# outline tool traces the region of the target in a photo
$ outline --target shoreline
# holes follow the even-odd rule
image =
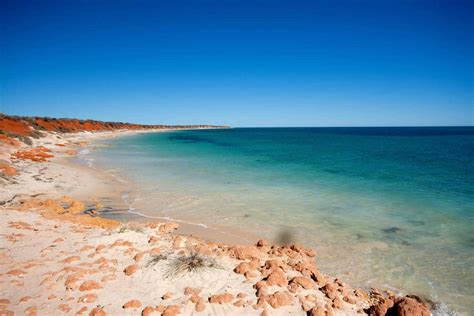
[[[341,281],[321,274],[314,264],[314,251],[298,246],[271,246],[262,240],[253,247],[249,244],[236,246],[235,242],[223,240],[222,236],[214,236],[218,243],[202,239],[199,231],[190,232],[189,227],[179,227],[174,221],[148,221],[144,219],[130,219],[127,224],[121,224],[110,219],[123,213],[112,214],[117,203],[116,197],[122,193],[117,180],[105,170],[93,170],[88,166],[82,166],[70,159],[77,155],[78,148],[87,148],[89,142],[102,138],[122,136],[144,131],[90,133],[86,134],[63,134],[61,139],[54,138],[55,134],[49,133],[47,137],[35,141],[32,147],[46,146],[55,157],[47,162],[28,162],[24,160],[10,160],[11,165],[19,170],[20,174],[12,177],[17,183],[7,183],[0,199],[8,202],[1,205],[2,216],[7,217],[2,228],[17,242],[28,236],[23,231],[34,234],[48,234],[46,245],[58,230],[67,235],[75,230],[79,236],[93,236],[98,240],[115,238],[114,244],[123,237],[121,230],[125,229],[129,255],[133,254],[134,261],[135,268],[142,278],[155,278],[155,282],[167,281],[163,271],[150,273],[134,259],[139,253],[146,252],[151,256],[166,251],[172,258],[193,253],[219,258],[226,276],[233,284],[223,284],[218,290],[186,275],[187,282],[207,293],[203,296],[195,293],[189,299],[189,293],[173,299],[173,305],[166,305],[167,299],[160,298],[160,304],[153,307],[156,297],[147,297],[143,292],[140,301],[147,301],[145,309],[141,302],[130,309],[126,308],[107,297],[95,311],[87,309],[87,314],[98,315],[102,312],[109,314],[137,314],[139,310],[160,313],[171,315],[178,310],[184,314],[206,312],[258,315],[266,313],[272,315],[286,314],[333,315],[368,314],[383,315],[388,311],[396,310],[399,315],[416,315],[402,312],[413,307],[418,312],[427,313],[428,306],[417,298],[399,297],[392,293],[375,290],[369,292],[352,288]],[[83,310],[80,298],[71,306],[54,307],[44,302],[45,298],[40,295],[31,311],[36,310],[40,314],[58,309],[67,314],[75,308]],[[21,313],[21,298],[3,289],[0,293],[1,308]],[[132,259],[116,259],[121,254],[113,252],[107,260],[116,263],[103,270],[112,271],[123,287],[129,275],[122,276],[119,266]],[[22,279],[29,271],[13,272],[2,265],[0,280],[21,287],[25,286],[11,276]],[[93,264],[77,254],[82,251],[76,250],[69,253],[74,258],[75,268]],[[17,256],[25,256],[20,249],[12,248],[8,241],[2,240],[2,250],[8,249],[6,257],[13,251]],[[57,282],[51,287],[66,293],[66,301],[72,302],[67,284],[65,290]],[[82,209],[73,215],[68,209],[85,202]],[[52,231],[44,231],[36,226],[54,225]],[[107,281],[99,288],[93,289],[102,296]],[[74,241],[84,248],[91,239],[87,241]],[[225,280],[215,280],[214,270],[208,277],[219,283]],[[30,262],[41,258],[43,254],[29,258]],[[38,216],[37,211],[46,213],[46,219]],[[136,250],[135,243],[149,250]],[[11,199],[12,193],[25,195]],[[159,251],[155,249],[150,244],[160,244]],[[6,153],[10,154],[18,150],[14,147]],[[60,198],[66,194],[72,198]],[[126,225],[138,225],[132,229]],[[108,213],[102,209],[111,208]],[[13,266],[18,266],[18,262],[13,262]],[[67,208],[61,206],[70,203]],[[147,284],[149,292],[151,284]],[[76,277],[82,279],[84,275]]]

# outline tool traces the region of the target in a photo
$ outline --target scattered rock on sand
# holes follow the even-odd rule
[[[78,299],[78,303],[93,303],[97,301],[98,296],[95,294],[87,294],[83,296],[82,296]]]
[[[92,290],[101,289],[102,287],[103,286],[99,283],[95,281],[91,280],[90,280],[82,283],[79,288],[80,291],[88,291]]]
[[[209,302],[212,303],[222,304],[226,303],[230,303],[234,297],[232,294],[228,293],[224,293],[224,294],[213,295],[209,298]]]
[[[136,264],[133,264],[128,266],[124,269],[124,273],[128,276],[132,275],[133,274],[137,271],[138,267]]]
[[[171,305],[166,307],[162,314],[162,316],[175,316],[179,314],[180,313],[180,309],[178,305]]]
[[[97,307],[91,310],[91,313],[90,311],[89,316],[106,316],[106,312],[103,309],[103,307],[99,307],[101,306]]]
[[[275,293],[268,295],[265,297],[265,301],[269,304],[274,308],[278,308],[282,306],[287,306],[292,304],[293,300],[290,294],[286,292],[275,292]]]
[[[139,300],[134,299],[127,302],[121,307],[125,309],[130,308],[139,308],[143,305],[142,304]]]

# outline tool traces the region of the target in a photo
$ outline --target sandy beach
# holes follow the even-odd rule
[[[222,235],[181,223],[152,221],[127,214],[117,215],[117,220],[101,215],[111,211],[120,204],[121,183],[105,172],[88,166],[77,156],[96,139],[122,136],[139,132],[158,132],[152,129],[65,133],[45,132],[30,144],[2,135],[0,157],[1,183],[0,198],[2,219],[0,233],[0,315],[236,315],[430,315],[429,306],[415,296],[398,297],[393,293],[370,289],[356,289],[336,278],[326,275],[317,268],[317,249],[308,249],[301,245],[270,245],[264,240],[236,244],[239,239]]]

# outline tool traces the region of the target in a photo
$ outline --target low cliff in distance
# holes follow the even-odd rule
[[[8,137],[17,138],[26,143],[30,143],[32,138],[39,138],[43,136],[43,131],[65,133],[71,133],[87,131],[100,131],[123,130],[156,129],[192,129],[215,128],[228,128],[228,126],[198,125],[148,125],[128,123],[118,122],[107,122],[91,120],[86,120],[63,118],[35,117],[31,117],[11,116],[0,113],[0,133]]]

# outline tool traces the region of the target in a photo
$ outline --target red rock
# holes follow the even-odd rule
[[[141,315],[142,316],[148,316],[152,315],[152,313],[156,312],[155,308],[151,306],[147,306],[142,310]]]
[[[281,260],[277,259],[270,259],[265,262],[265,268],[269,270],[275,270],[280,269],[284,271],[288,270],[287,269],[287,267]]]
[[[234,258],[241,259],[239,260],[257,259],[260,257],[260,253],[258,249],[254,246],[234,246],[230,248],[229,249],[229,255]]]
[[[68,313],[71,309],[71,307],[69,305],[65,304],[60,304],[58,307],[59,310],[65,313]]]
[[[278,286],[285,287],[288,285],[288,281],[284,272],[280,269],[276,269],[271,272],[266,279],[268,287],[269,286],[273,286],[277,285]]]
[[[117,279],[117,276],[114,274],[110,274],[108,275],[107,275],[103,277],[102,277],[101,281],[104,282],[112,281],[113,280]]]
[[[134,261],[138,262],[143,258],[144,254],[144,252],[140,252],[138,253],[133,257]]]
[[[269,245],[268,241],[261,239],[258,241],[257,241],[256,245],[257,247],[261,247],[268,246]]]
[[[245,301],[241,299],[240,299],[236,301],[232,304],[237,307],[241,307],[245,305]]]
[[[260,265],[258,260],[251,260],[253,261],[243,262],[239,263],[234,270],[234,272],[240,274],[244,274],[248,271],[250,270],[257,269]]]
[[[155,247],[151,249],[150,248],[149,253],[152,255],[156,255],[160,253],[161,253],[161,249],[159,247]]]
[[[313,249],[306,249],[306,252],[305,252],[308,257],[315,257],[316,255],[316,251]]]
[[[93,309],[89,314],[89,316],[106,316],[106,314],[102,307],[97,307]]]
[[[190,287],[186,287],[184,290],[184,294],[187,295],[198,296],[201,291],[201,289],[192,288]]]
[[[420,299],[417,297],[409,297],[407,296],[398,301],[396,305],[397,315],[402,316],[428,316],[432,314],[426,304]]]
[[[7,306],[12,303],[11,302],[9,299],[3,298],[5,299],[0,299],[0,307]]]
[[[137,271],[138,267],[136,264],[135,264],[127,266],[124,270],[124,273],[128,276],[132,275],[133,274]]]
[[[148,306],[144,308],[141,313],[141,316],[149,316],[156,312],[158,312],[154,307]]]
[[[197,312],[201,312],[205,310],[206,308],[206,303],[203,299],[199,299],[201,300],[198,300],[195,306],[196,313]]]
[[[79,251],[84,252],[95,248],[94,246],[90,245],[86,245],[82,247]]]
[[[69,275],[64,284],[67,290],[75,290],[78,288],[78,284],[77,283],[81,280],[81,276],[80,276],[77,274],[76,274]]]
[[[119,239],[120,240],[116,240],[110,247],[133,247],[133,243],[129,242],[131,241],[126,241]]]
[[[95,250],[96,252],[100,252],[106,248],[106,246],[102,244],[101,244],[97,246]]]
[[[224,293],[224,294],[213,295],[209,298],[209,302],[212,303],[224,304],[225,303],[230,303],[234,297],[232,294],[228,293]]]
[[[332,305],[332,307],[337,309],[341,309],[343,306],[343,300],[338,297],[337,297],[333,300]]]
[[[171,305],[166,307],[162,314],[162,316],[174,316],[180,314],[180,309],[178,305]]]
[[[86,312],[88,308],[85,306],[84,306],[79,310],[77,311],[75,315],[77,316],[81,316],[82,315]]]
[[[154,244],[158,242],[159,242],[160,239],[158,237],[154,236],[150,236],[149,240],[148,241],[149,244]]]
[[[85,295],[80,297],[77,302],[80,303],[93,303],[97,301],[98,297],[96,294],[87,294]]]
[[[92,290],[101,289],[102,287],[103,286],[99,283],[95,281],[91,280],[90,280],[82,283],[79,288],[80,291],[88,291]]]
[[[286,292],[275,292],[275,293],[268,295],[265,297],[265,301],[269,304],[274,308],[278,308],[282,306],[287,306],[292,304],[293,300],[290,294]]]
[[[27,308],[26,308],[24,312],[24,316],[36,316],[37,314],[37,307],[35,306],[31,306]]]
[[[328,283],[322,287],[321,290],[325,293],[328,298],[333,299],[335,298],[337,294],[336,290],[337,290],[335,285],[332,283]]]
[[[139,308],[143,305],[142,304],[139,300],[131,300],[127,302],[121,307],[125,309],[132,308]]]
[[[327,316],[327,314],[325,308],[321,306],[315,306],[308,312],[308,316]]]
[[[64,263],[71,263],[75,261],[79,261],[81,258],[78,256],[72,256],[67,258],[61,261]]]
[[[31,296],[26,296],[22,297],[19,301],[20,302],[26,302],[32,298]]]
[[[369,308],[369,315],[374,316],[384,316],[390,308],[392,308],[394,304],[393,300],[384,297],[380,297],[378,301]]]
[[[256,270],[250,270],[248,271],[247,271],[244,275],[247,280],[251,280],[256,278],[260,276],[260,273]]]
[[[290,286],[293,285],[300,286],[305,289],[311,289],[314,287],[314,283],[313,282],[310,278],[304,277],[300,276],[302,277],[294,277],[290,282]]]
[[[12,276],[23,277],[26,273],[26,272],[20,269],[15,269],[8,271],[7,274]]]
[[[171,299],[173,297],[173,293],[170,292],[166,292],[166,293],[162,295],[162,299],[165,300]]]

